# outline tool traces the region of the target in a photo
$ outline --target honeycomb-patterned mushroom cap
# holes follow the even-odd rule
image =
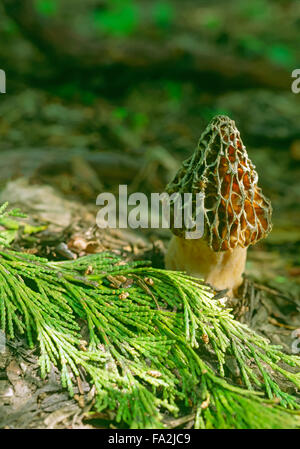
[[[247,152],[234,121],[225,116],[216,116],[209,124],[201,136],[197,147],[193,155],[185,161],[173,180],[167,186],[166,190],[169,195],[175,192],[182,193],[188,192],[193,194],[201,192],[204,196],[204,237],[213,251],[225,251],[240,246],[245,248],[263,238],[269,233],[272,227],[271,221],[272,209],[270,201],[264,196],[257,184],[258,178],[255,167],[249,159]],[[174,234],[183,237],[185,229],[172,229]]]

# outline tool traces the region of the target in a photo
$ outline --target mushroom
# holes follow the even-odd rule
[[[217,290],[228,290],[228,295],[232,295],[242,283],[242,277],[245,267],[247,247],[254,244],[268,234],[272,228],[271,219],[272,209],[270,201],[264,196],[257,184],[258,178],[255,167],[249,159],[247,152],[234,121],[223,115],[213,118],[201,136],[199,143],[193,155],[185,161],[173,179],[166,187],[166,192],[170,195],[176,192],[180,194],[189,192],[193,194],[202,192],[203,198],[204,230],[202,237],[197,239],[185,239],[185,227],[180,229],[172,227],[173,236],[169,245],[165,258],[166,268],[184,271],[193,276],[203,278]],[[178,209],[172,208],[173,214],[178,213]]]

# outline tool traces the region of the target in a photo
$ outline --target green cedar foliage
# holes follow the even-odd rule
[[[276,346],[233,318],[232,314],[205,284],[182,273],[152,268],[147,261],[126,261],[116,254],[106,252],[80,258],[74,261],[51,262],[43,258],[10,250],[2,240],[0,254],[0,325],[10,339],[17,333],[26,334],[30,347],[39,346],[41,376],[45,378],[54,364],[60,370],[62,383],[72,396],[74,382],[78,376],[84,375],[96,389],[95,408],[99,411],[111,408],[115,413],[115,422],[134,428],[163,428],[166,415],[178,416],[184,412],[195,414],[194,424],[196,428],[300,428],[299,404],[296,397],[282,390],[277,381],[278,375],[300,388],[299,357],[285,354]],[[226,362],[228,357],[234,358],[238,367],[241,387],[228,380]],[[88,342],[84,341],[80,331],[84,322],[88,329]],[[9,214],[19,215],[18,210]]]

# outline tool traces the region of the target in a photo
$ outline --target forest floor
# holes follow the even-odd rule
[[[268,238],[249,250],[245,279],[238,296],[231,301],[236,318],[270,339],[272,343],[282,345],[286,352],[291,352],[296,329],[300,329],[300,263],[299,254],[300,240],[298,200],[300,191],[300,140],[298,128],[298,100],[289,93],[276,94],[266,90],[230,92],[217,96],[197,91],[192,84],[165,83],[139,85],[118,102],[101,99],[87,99],[86,103],[69,101],[39,90],[29,90],[1,102],[0,109],[1,158],[0,177],[1,189],[0,202],[9,201],[11,206],[18,206],[28,215],[14,235],[13,247],[53,259],[71,258],[108,249],[136,257],[151,259],[154,266],[163,266],[163,256],[171,234],[166,230],[100,230],[95,224],[97,209],[95,203],[97,195],[104,191],[116,192],[119,184],[128,184],[128,191],[161,192],[184,158],[192,152],[207,121],[216,113],[226,113],[237,121],[250,158],[256,166],[264,193],[271,199],[274,211],[274,229]],[[45,382],[39,376],[37,351],[28,350],[24,339],[9,340],[5,350],[0,353],[0,427],[13,428],[57,428],[114,427],[112,412],[95,413],[92,422],[85,419],[93,406],[94,391],[85,383],[78,384],[73,400],[61,386],[58,373],[55,369]],[[190,418],[185,416],[167,423],[168,428],[190,426]],[[44,227],[38,232],[26,232],[24,223]],[[79,249],[78,240],[86,242],[84,251]],[[251,99],[250,106],[246,111],[243,104]],[[229,360],[230,369],[235,370],[236,366]]]

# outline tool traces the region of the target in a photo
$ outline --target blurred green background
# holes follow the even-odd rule
[[[291,92],[291,71],[300,67],[299,48],[300,2],[296,0],[209,0],[22,0],[0,0],[0,68],[7,72],[7,93],[0,96],[0,189],[10,180],[25,176],[34,182],[53,185],[64,195],[93,204],[100,188],[114,190],[120,182],[129,184],[131,190],[162,191],[182,160],[191,154],[204,127],[215,114],[227,114],[237,122],[250,157],[256,165],[265,194],[271,198],[274,208],[274,230],[265,244],[276,256],[286,254],[284,269],[280,266],[275,277],[280,284],[289,277],[299,279],[299,175],[300,147],[299,104],[300,96]]]

